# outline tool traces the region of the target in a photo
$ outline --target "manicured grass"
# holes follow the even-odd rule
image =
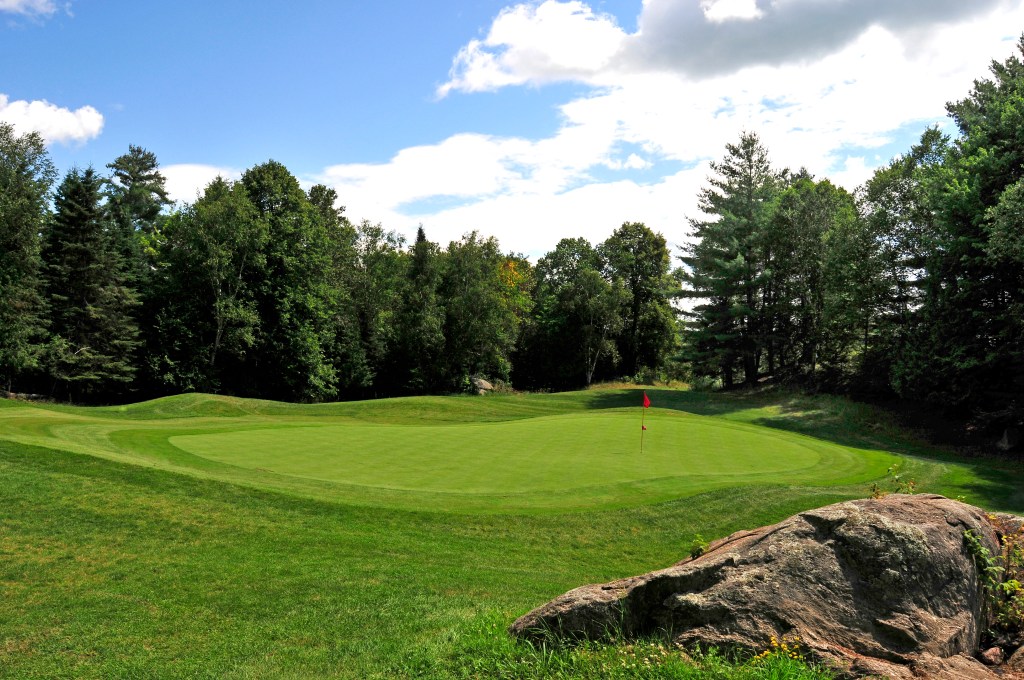
[[[884,450],[839,444],[681,407],[699,405],[679,400],[679,392],[665,391],[652,395],[666,407],[649,409],[642,454],[639,397],[636,391],[616,390],[554,395],[516,395],[475,398],[424,398],[309,406],[190,395],[120,408],[82,410],[25,406],[0,412],[0,424],[10,441],[71,451],[325,499],[365,505],[460,512],[559,511],[623,507],[667,501],[718,488],[748,484],[848,485],[879,478],[898,459]]]
[[[691,459],[713,483],[709,488],[658,486],[654,474],[681,463],[645,440],[646,472],[616,466],[616,454],[601,453],[602,439],[586,446],[602,471],[590,473],[607,495],[583,493],[570,471],[583,467],[555,460],[575,439],[529,462],[515,442],[543,433],[554,437],[579,417],[578,438],[593,430],[592,420],[629,429],[637,392],[615,391],[298,406],[192,395],[120,408],[84,409],[3,404],[0,410],[0,677],[452,678],[489,677],[767,677],[757,669],[708,657],[699,668],[676,656],[654,669],[635,669],[659,643],[571,650],[532,650],[509,640],[503,630],[516,616],[570,588],[664,567],[682,558],[696,532],[709,539],[775,521],[806,508],[867,494],[872,472],[894,455],[926,490],[958,495],[993,509],[1024,512],[1023,472],[987,461],[960,461],[910,440],[869,409],[835,400],[777,394],[724,396],[648,390],[659,409],[648,412],[650,436],[697,440],[691,423],[707,421],[705,436],[754,437],[745,446],[813,451],[744,478],[713,460]],[[357,485],[344,465],[318,464],[337,480],[300,477],[296,453],[316,444],[316,430],[352,436],[372,423],[384,424],[408,457],[417,453],[406,444],[416,431],[451,430],[450,457],[477,461],[433,478],[430,464],[404,472],[412,489],[377,488],[390,476],[371,472]],[[177,447],[175,437],[226,444],[257,433],[307,437],[285,462],[287,475],[207,458]],[[494,466],[496,473],[561,465],[566,487],[560,494],[545,476],[515,481],[521,491],[505,495],[486,488],[459,494],[442,487],[478,476],[487,449],[523,459]],[[856,461],[847,472],[814,471],[823,461]],[[470,452],[456,447],[464,430],[479,430]],[[436,455],[439,446],[420,446],[419,456]],[[490,422],[508,437],[488,436],[488,426]]]

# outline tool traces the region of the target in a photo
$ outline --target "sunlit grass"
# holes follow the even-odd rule
[[[798,511],[869,493],[870,466],[848,473],[822,472],[823,483],[798,476],[815,467],[776,469],[757,479],[732,480],[709,461],[707,469],[720,485],[689,489],[623,480],[613,484],[574,487],[570,477],[560,495],[545,476],[513,483],[543,485],[517,494],[455,493],[422,487],[429,475],[412,475],[418,490],[384,490],[384,472],[364,487],[244,467],[196,455],[171,444],[175,436],[229,436],[259,430],[306,432],[322,426],[340,433],[379,423],[411,436],[414,428],[540,429],[578,417],[588,431],[596,418],[624,419],[639,416],[637,391],[605,390],[557,395],[521,395],[300,406],[193,395],[119,408],[83,409],[0,403],[0,677],[396,678],[587,677],[713,678],[816,677],[766,674],[748,661],[709,653],[691,662],[658,639],[566,649],[535,649],[509,639],[504,630],[517,616],[568,589],[669,566],[686,555],[696,533],[710,540],[740,529],[775,522]],[[763,437],[762,446],[798,443],[850,457],[896,456],[924,490],[964,496],[988,508],[1024,512],[1021,473],[988,461],[960,461],[908,438],[869,409],[787,394],[714,395],[648,390],[657,407],[652,424],[684,433],[688,422],[709,418],[720,428]],[[659,644],[666,649],[665,663],[642,663]],[[651,466],[669,465],[653,447]],[[531,467],[557,466],[558,460],[534,460]],[[597,488],[608,497],[576,491]],[[812,673],[798,663],[791,672]]]

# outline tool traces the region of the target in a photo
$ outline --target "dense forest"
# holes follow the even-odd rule
[[[642,380],[675,377],[726,388],[772,380],[870,396],[898,396],[982,414],[1001,422],[1020,421],[1024,374],[1024,68],[1017,56],[992,65],[991,78],[976,82],[966,99],[947,105],[958,134],[927,128],[915,146],[889,163],[853,194],[803,170],[776,168],[755,132],[745,132],[712,167],[690,235],[678,225],[683,252],[671,253],[664,237],[641,223],[625,223],[600,244],[566,238],[534,264],[475,231],[442,247],[420,229],[412,244],[379,224],[350,222],[334,190],[320,184],[305,190],[285,166],[272,160],[251,168],[238,181],[214,180],[192,203],[170,204],[155,154],[135,145],[103,170],[73,168],[59,181],[41,136],[0,123],[0,388],[88,404],[194,391],[301,401],[463,391],[477,375],[531,389],[572,388],[615,377]]]

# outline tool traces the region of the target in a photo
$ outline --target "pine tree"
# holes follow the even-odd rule
[[[138,146],[130,145],[128,152],[106,166],[112,171],[111,177],[106,180],[107,208],[110,214],[111,227],[123,261],[127,268],[127,280],[136,282],[145,279],[151,269],[160,239],[159,220],[162,210],[170,203],[165,184],[165,178],[159,171],[159,166],[155,154]]]
[[[409,251],[409,264],[406,277],[406,292],[399,312],[398,327],[401,360],[406,367],[405,388],[414,393],[425,393],[439,388],[441,381],[438,365],[443,356],[445,339],[443,334],[445,314],[438,292],[441,281],[441,260],[438,246],[427,239],[422,224],[418,228],[415,241]]]
[[[102,179],[90,168],[83,172],[75,169],[67,174],[57,191],[54,203],[55,212],[46,231],[43,255],[47,296],[51,312],[51,331],[53,335],[49,368],[56,387],[60,386],[71,399],[103,399],[119,393],[133,378],[136,368],[132,362],[138,343],[138,329],[131,316],[138,303],[135,293],[125,285],[123,265],[102,204]]]
[[[783,174],[772,169],[767,152],[755,133],[742,133],[738,144],[726,144],[726,158],[710,166],[716,175],[708,179],[709,186],[699,194],[699,207],[709,220],[691,220],[695,241],[684,253],[686,296],[702,300],[691,312],[687,345],[698,372],[707,375],[718,373],[727,387],[732,385],[737,368],[741,368],[746,384],[754,384],[758,380],[761,358],[772,332],[764,313],[764,293],[771,262],[778,255],[767,249],[765,240],[774,200],[780,190]]]

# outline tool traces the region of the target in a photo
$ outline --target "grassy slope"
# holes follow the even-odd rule
[[[638,455],[638,392],[610,390],[550,395],[514,395],[486,398],[420,398],[310,406],[188,395],[124,407],[90,410],[28,406],[0,411],[0,438],[309,496],[364,505],[463,512],[558,511],[622,507],[670,500],[729,485],[775,483],[821,485],[863,483],[879,477],[895,459],[868,441],[827,442],[785,432],[769,433],[748,423],[785,415],[776,404],[754,410],[744,403],[727,410],[723,400],[711,405],[706,398],[676,391],[651,392],[658,408],[652,409],[644,454]]]
[[[571,587],[645,571],[677,561],[696,532],[710,538],[780,519],[802,509],[866,493],[865,487],[752,487],[716,490],[685,500],[610,510],[553,514],[464,514],[413,512],[307,499],[0,440],[0,677],[365,677],[490,675],[496,669],[460,653],[471,647],[477,656],[508,654],[501,629],[517,614]],[[1024,511],[1021,473],[981,463],[959,464],[907,441],[868,410],[837,401],[763,397],[726,397],[660,392],[651,395],[659,405],[817,434],[845,445],[886,448],[927,456],[907,462],[926,490],[965,495],[987,507]],[[191,412],[210,419],[258,413],[307,418],[314,411],[361,420],[405,421],[409,404],[382,403],[307,407],[190,397],[140,405],[102,414],[136,420],[179,419]],[[426,422],[549,415],[594,404],[614,404],[633,395],[588,393],[484,400],[428,400],[413,409]],[[72,419],[83,412],[55,407],[52,412]],[[522,677],[538,672],[527,663]]]

